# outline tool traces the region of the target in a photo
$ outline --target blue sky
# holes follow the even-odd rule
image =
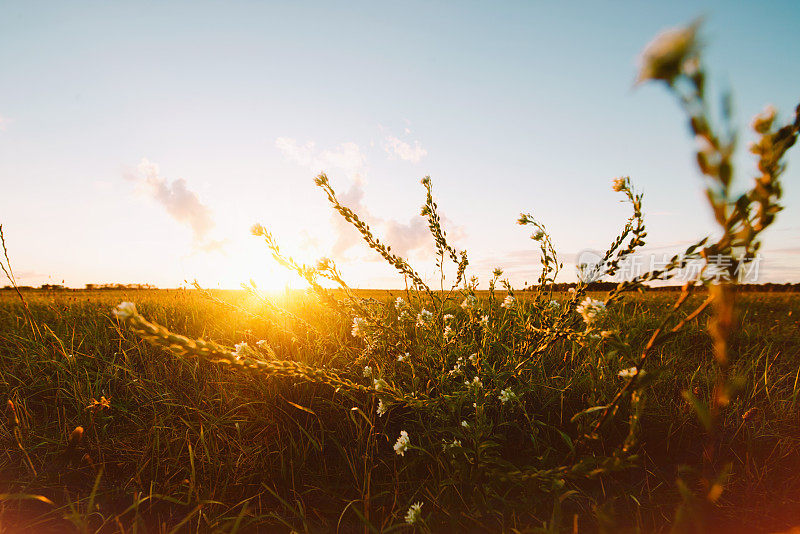
[[[419,208],[424,198],[419,179],[429,173],[449,233],[458,247],[470,250],[471,272],[485,282],[493,267],[503,267],[516,284],[537,279],[538,249],[515,221],[521,211],[531,212],[548,227],[565,263],[564,280],[574,279],[573,254],[610,244],[628,213],[609,186],[614,177],[628,174],[643,192],[651,251],[663,253],[714,230],[702,195],[686,124],[671,96],[660,86],[633,87],[638,53],[659,31],[705,16],[702,34],[714,94],[731,87],[742,135],[736,171],[742,185],[752,176],[753,160],[746,151],[750,118],[771,102],[786,119],[800,98],[800,46],[794,37],[800,18],[798,2],[347,2],[4,2],[0,9],[0,215],[20,283],[150,282],[170,288],[197,277],[206,286],[234,287],[252,277],[263,286],[280,287],[291,280],[248,232],[255,221],[271,229],[286,251],[308,261],[332,255],[356,287],[391,287],[403,283],[334,218],[312,178],[326,170],[335,188],[426,275],[434,274]],[[797,281],[800,264],[800,157],[791,152],[784,184],[786,209],[766,236],[760,281]]]

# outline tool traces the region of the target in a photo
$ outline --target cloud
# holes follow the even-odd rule
[[[367,164],[366,157],[357,143],[351,142],[342,143],[331,149],[320,150],[312,140],[300,145],[296,139],[285,137],[278,137],[274,144],[287,159],[307,168],[319,171],[336,168],[346,171],[352,179],[350,187],[343,192],[338,192],[337,197],[341,203],[351,209],[379,235],[381,240],[392,247],[392,252],[406,258],[416,253],[421,255],[433,251],[433,240],[424,218],[418,215],[413,216],[406,222],[393,219],[385,219],[372,214],[364,202],[364,175]],[[354,247],[363,242],[360,233],[337,213],[331,215],[331,228],[335,236],[330,255],[335,258],[342,258]],[[416,141],[414,147],[394,137],[388,137],[387,151],[405,160],[416,162],[428,153]],[[459,227],[454,227],[450,236],[450,241],[455,241],[463,237],[464,231]],[[448,223],[447,217],[442,216],[443,225]],[[311,244],[310,240],[304,238],[304,243]]]
[[[391,247],[393,253],[405,258],[409,258],[413,255],[432,257],[434,250],[433,240],[425,218],[419,215],[412,216],[407,222],[399,221],[395,219],[385,219],[372,214],[363,201],[364,195],[363,182],[357,179],[348,190],[338,196],[340,202],[352,210],[373,229],[377,229],[376,233],[385,244]],[[338,214],[334,213],[331,219],[331,226],[336,236],[336,240],[331,250],[331,256],[340,258],[352,248],[362,242],[362,238],[358,231]],[[453,228],[448,234],[448,241],[452,243],[464,237],[465,233],[461,227],[454,227],[445,216],[440,213],[443,226]]]
[[[285,137],[280,137],[275,140],[275,145],[287,159],[315,171],[328,171],[332,168],[337,168],[343,170],[352,175],[362,171],[366,164],[366,157],[361,151],[359,145],[353,142],[345,142],[332,149],[318,150],[314,141],[309,141],[301,146],[296,139]]]
[[[384,149],[390,156],[414,163],[419,163],[420,160],[427,155],[427,150],[422,147],[419,142],[415,140],[413,147],[408,143],[394,136],[387,136],[386,141],[384,145]],[[406,127],[407,133],[409,131]]]
[[[184,179],[169,181],[161,176],[158,165],[143,158],[135,171],[125,173],[125,178],[135,182],[141,192],[164,207],[172,218],[182,224],[189,227],[192,231],[194,246],[199,250],[207,252],[219,250],[224,246],[224,241],[210,239],[208,235],[215,225],[210,208],[201,202],[197,193],[188,188],[187,183]]]

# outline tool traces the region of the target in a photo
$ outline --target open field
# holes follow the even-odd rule
[[[215,291],[214,296],[241,307],[237,310],[209,300],[195,290],[25,292],[25,297],[41,331],[37,338],[25,322],[22,306],[13,291],[0,291],[0,391],[15,407],[0,427],[3,452],[0,458],[0,532],[339,531],[412,530],[402,521],[411,503],[424,502],[418,529],[440,531],[667,531],[678,516],[682,531],[774,532],[800,524],[800,301],[795,293],[740,295],[740,326],[732,339],[730,376],[736,390],[714,433],[713,453],[703,455],[710,440],[683,391],[707,403],[716,376],[705,315],[653,351],[646,368],[652,379],[644,388],[634,460],[628,465],[587,477],[515,478],[510,475],[528,465],[558,466],[593,413],[571,420],[584,409],[609,402],[622,384],[617,372],[626,367],[624,350],[614,346],[586,347],[569,340],[552,346],[519,382],[516,408],[489,393],[492,372],[485,346],[484,397],[448,400],[452,428],[422,409],[398,405],[378,417],[375,396],[300,379],[273,377],[175,355],[139,340],[109,312],[121,301],[134,301],[142,315],[181,334],[228,345],[266,340],[279,358],[340,370],[342,375],[361,382],[364,366],[381,367],[389,379],[389,362],[352,352],[351,326],[305,293],[278,294],[271,301],[326,334],[333,350],[314,352],[306,342],[288,333],[292,320],[274,315],[267,306],[241,291]],[[638,352],[677,296],[677,291],[628,296],[612,310],[622,338]],[[594,454],[625,439],[629,418],[611,421],[599,442],[586,449]],[[731,470],[714,502],[706,497],[709,473],[723,473],[727,464]],[[415,362],[415,379],[431,368],[430,382],[445,371],[438,361]],[[499,329],[509,312],[479,293],[481,310],[495,309]],[[399,431],[407,430],[413,446],[400,457],[392,448]],[[689,310],[704,300],[704,293],[689,297]],[[389,301],[404,292],[369,294]],[[274,318],[273,325],[253,313]],[[410,358],[436,358],[413,353]]]

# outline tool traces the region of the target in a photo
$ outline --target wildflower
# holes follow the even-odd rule
[[[134,303],[130,302],[122,302],[112,312],[115,316],[121,320],[127,319],[137,314],[136,308]]]
[[[461,304],[461,307],[466,310],[475,309],[479,300],[473,295],[468,295]]]
[[[516,300],[513,296],[509,295],[507,296],[506,296],[502,304],[501,305],[502,308],[511,309],[515,304]]]
[[[379,399],[378,405],[376,410],[379,417],[382,417],[386,412],[388,408],[388,405],[384,404],[383,400]]]
[[[416,326],[419,328],[423,327],[429,323],[433,315],[431,312],[423,308],[417,316]]]
[[[260,224],[254,224],[251,228],[251,234],[255,236],[260,236],[266,234],[266,229]]]
[[[647,45],[641,56],[639,73],[635,83],[639,83],[649,80],[662,80],[670,84],[674,81],[677,76],[689,66],[696,62],[698,45],[697,34],[700,22],[699,20],[686,27],[668,30],[663,32]]]
[[[468,358],[473,365],[477,365],[477,353],[472,353]]]
[[[268,340],[260,340],[256,342],[257,347],[264,349],[266,349],[269,345],[267,341]]]
[[[400,362],[404,362],[410,355],[407,351],[406,353],[397,355],[397,361]]]
[[[548,304],[548,307],[553,310],[556,310],[560,308],[560,306],[559,302],[555,300],[551,300]]]
[[[624,177],[618,177],[613,180],[613,189],[615,192],[619,192],[624,191],[627,185],[627,179]]]
[[[446,450],[450,448],[459,447],[463,446],[462,445],[461,441],[457,439],[454,439],[452,443],[447,443],[446,441],[443,445],[443,449]]]
[[[509,401],[514,400],[517,398],[516,394],[510,388],[506,388],[501,391],[498,397],[500,401],[504,404]]]
[[[397,297],[395,300],[394,305],[396,310],[400,310],[405,306],[405,302],[401,297]]]
[[[576,289],[574,287],[570,287],[568,290],[569,293],[574,295],[576,293]]]
[[[373,371],[371,366],[365,366],[363,372],[363,376],[366,377],[371,377],[373,373]]]
[[[606,311],[606,306],[604,302],[587,297],[577,306],[576,310],[583,318],[584,322],[588,325],[592,324],[603,316]]]
[[[483,386],[482,382],[478,376],[475,376],[472,382],[468,381],[465,381],[464,384],[469,387],[474,389],[477,390],[483,387]]]
[[[450,325],[447,325],[444,330],[443,335],[445,340],[448,340],[452,338],[455,334],[455,332]]]
[[[400,435],[397,440],[393,447],[397,455],[403,456],[410,444],[410,439],[408,434],[405,430],[401,430]]]
[[[443,316],[443,320],[446,322],[450,321],[455,318],[453,314],[446,314]]]
[[[633,367],[619,371],[618,376],[622,378],[632,378],[636,376],[639,372],[637,368],[636,367]]]
[[[462,420],[461,425],[464,428],[469,428],[469,424],[466,420]]]
[[[422,502],[418,502],[411,505],[408,510],[405,517],[405,522],[410,525],[416,524],[421,518],[421,508],[424,504]]]
[[[380,379],[374,379],[373,382],[373,386],[376,391],[381,391],[387,387],[388,385],[386,381],[382,379],[378,378]]]
[[[362,337],[364,334],[364,329],[366,325],[366,321],[362,318],[358,317],[354,317],[352,325],[351,334],[354,337]]]
[[[484,315],[480,318],[479,323],[484,328],[488,326],[489,318],[489,316],[488,315]]]
[[[449,376],[453,376],[462,372],[462,367],[461,362],[463,361],[460,357],[458,362],[457,361],[454,367],[449,371]]]
[[[243,356],[244,355],[249,351],[249,347],[247,343],[248,342],[240,342],[242,343],[235,344],[234,350],[234,354],[239,357]]]

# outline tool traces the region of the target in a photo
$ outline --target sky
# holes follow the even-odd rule
[[[559,280],[575,281],[575,256],[585,250],[604,250],[624,224],[629,208],[611,188],[613,177],[629,176],[644,196],[650,262],[715,231],[693,160],[693,142],[674,98],[658,83],[634,87],[639,53],[658,32],[704,17],[701,33],[712,96],[730,89],[741,137],[736,162],[736,190],[743,190],[755,174],[754,158],[747,151],[750,119],[771,103],[786,121],[800,99],[800,43],[796,39],[800,10],[798,1],[744,2],[387,2],[29,1],[1,0],[0,11],[0,219],[19,284],[149,283],[174,288],[196,279],[206,287],[234,287],[253,278],[262,288],[302,287],[300,282],[272,260],[262,241],[249,233],[254,222],[265,225],[286,253],[306,262],[332,257],[353,288],[401,288],[404,282],[331,210],[313,178],[324,170],[341,200],[365,218],[375,232],[430,280],[436,280],[431,237],[419,212],[425,196],[419,179],[430,174],[445,229],[455,248],[469,251],[469,271],[484,285],[498,266],[516,286],[538,279],[539,247],[516,221],[523,211],[545,224],[565,266]],[[783,177],[785,209],[765,235],[757,282],[800,282],[800,157],[794,149]]]

